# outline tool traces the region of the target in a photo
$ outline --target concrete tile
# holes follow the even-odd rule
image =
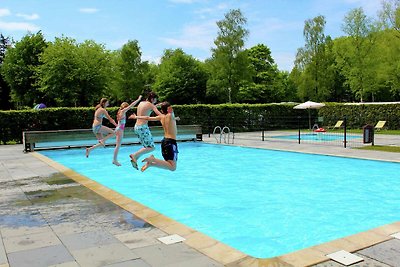
[[[6,252],[9,253],[26,250],[30,250],[38,248],[44,248],[49,246],[53,246],[61,244],[61,243],[57,236],[52,232],[46,231],[48,232],[44,232],[32,234],[28,234],[23,236],[19,236],[7,237],[3,239]]]
[[[7,263],[7,258],[3,242],[1,238],[1,234],[0,237],[0,266]]]
[[[3,238],[7,238],[27,235],[32,234],[47,232],[52,232],[52,230],[49,226],[45,225],[46,226],[35,226],[29,227],[25,226],[17,227],[1,227],[0,230],[3,237]]]
[[[75,261],[70,261],[72,262],[68,262],[52,265],[46,267],[80,267],[80,265]]]
[[[380,262],[383,262],[389,265],[398,266],[400,266],[400,240],[394,239],[387,241],[368,248],[358,251],[359,254],[364,255],[368,257],[376,260]]]
[[[110,244],[115,243],[120,243],[114,236],[107,232],[101,231],[96,231],[94,232],[86,232],[61,236],[59,237],[65,246],[71,251],[88,248],[95,247],[102,245]]]
[[[153,267],[141,259],[134,259],[136,260],[132,260],[116,263],[104,266],[105,267]]]
[[[142,248],[137,248],[132,250],[145,261],[154,267],[175,266],[179,266],[179,264],[185,264],[192,261],[201,260],[201,258],[205,256],[184,244],[178,243],[179,244],[167,245],[162,244],[149,246]]]
[[[201,257],[195,259],[191,259],[191,260],[173,263],[164,265],[164,267],[223,267],[223,265],[218,263],[211,259],[205,256],[201,256]]]
[[[74,261],[74,259],[68,251],[63,245],[57,245],[55,246],[51,246],[40,248],[10,253],[8,255],[10,266],[27,267],[39,267],[48,266]]]
[[[108,245],[93,247],[86,249],[82,249],[71,251],[71,253],[80,266],[89,266],[93,267],[109,265],[110,264],[122,262],[137,259],[139,258],[139,256],[121,243],[108,244]]]
[[[375,260],[367,257],[358,253],[353,253],[356,255],[363,258],[365,260],[350,266],[359,267],[392,267],[392,266]],[[331,260],[331,261],[324,262],[316,265],[313,265],[313,267],[341,267],[345,266],[341,264]]]
[[[129,232],[122,234],[115,235],[115,237],[126,245],[129,249],[144,247],[157,244],[161,243],[156,239],[160,237],[166,236],[166,234],[160,230],[156,228],[152,228],[148,229],[144,228],[133,232]]]

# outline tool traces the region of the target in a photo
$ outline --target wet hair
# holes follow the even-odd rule
[[[120,120],[120,116],[122,116],[120,114],[123,109],[129,106],[130,105],[126,102],[122,102],[124,103],[121,103],[120,107],[117,113],[117,120]]]
[[[100,104],[96,105],[96,109],[95,107],[96,110],[101,107],[104,108],[105,108],[105,105],[108,100],[107,98],[102,98],[99,103]]]
[[[154,92],[149,92],[147,97],[146,100],[152,102],[153,99],[158,98],[157,94]]]
[[[162,103],[161,106],[161,113],[166,115],[167,113],[168,115],[168,107],[172,106],[171,105],[169,102],[166,101]]]

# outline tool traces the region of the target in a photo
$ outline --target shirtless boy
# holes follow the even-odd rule
[[[136,134],[137,134],[143,147],[134,153],[130,154],[131,162],[132,166],[136,169],[138,169],[137,160],[144,154],[152,152],[155,148],[155,147],[152,135],[148,126],[148,120],[137,118],[136,125],[135,123],[134,130]],[[141,116],[148,117],[154,111],[157,115],[161,115],[160,111],[159,111],[155,105],[157,101],[157,96],[154,92],[150,92],[147,97],[146,101],[142,101],[137,107],[137,116]],[[132,114],[128,119],[135,119],[136,115]]]
[[[168,102],[163,102],[161,105],[161,114],[155,117],[144,116],[136,116],[137,120],[141,119],[155,121],[160,121],[164,130],[164,137],[161,143],[161,147],[162,153],[164,160],[157,159],[152,155],[144,159],[145,165],[141,169],[142,172],[151,167],[156,167],[166,169],[172,171],[176,171],[177,163],[178,149],[176,140],[177,132],[176,119],[172,107]]]

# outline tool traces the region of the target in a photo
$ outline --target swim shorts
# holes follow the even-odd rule
[[[161,141],[161,145],[162,155],[163,157],[166,161],[170,160],[177,161],[178,157],[178,150],[177,143],[175,139],[165,138]]]
[[[99,125],[93,126],[92,125],[92,130],[94,134],[98,134],[100,131],[102,125],[100,123]]]
[[[134,130],[135,132],[138,136],[141,143],[144,147],[155,147],[155,146],[152,135],[148,126],[149,125],[135,125]]]

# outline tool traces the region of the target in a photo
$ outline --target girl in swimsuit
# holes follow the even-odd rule
[[[117,166],[121,166],[121,165],[118,161],[118,154],[121,144],[123,138],[126,121],[126,112],[134,106],[141,100],[142,96],[143,95],[140,95],[137,100],[136,100],[129,105],[127,102],[123,102],[120,107],[120,108],[117,113],[117,118],[118,124],[115,130],[116,136],[116,144],[114,152],[114,157],[112,163],[116,165]]]
[[[97,139],[98,139],[99,143],[89,148],[86,148],[86,157],[90,157],[89,156],[90,151],[101,145],[105,147],[105,141],[114,135],[115,133],[112,129],[106,126],[102,125],[102,122],[103,118],[107,118],[113,125],[117,126],[117,123],[111,118],[106,109],[107,106],[108,108],[109,103],[107,99],[106,98],[102,98],[99,103],[96,107],[96,109],[92,126],[93,133],[95,134]],[[105,137],[103,137],[103,134],[109,134]]]

